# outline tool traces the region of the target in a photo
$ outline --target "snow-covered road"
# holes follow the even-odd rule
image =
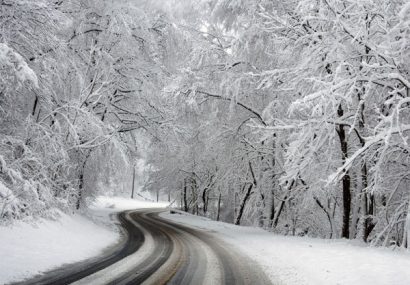
[[[165,211],[161,209],[144,209],[124,212],[120,214],[121,221],[128,234],[127,242],[114,252],[97,260],[91,260],[75,267],[70,266],[35,279],[29,280],[20,284],[72,284],[80,285],[85,284],[89,285],[112,284],[118,285],[125,284],[176,284],[180,285],[199,284],[207,285],[230,284],[270,284],[269,280],[262,271],[248,258],[236,252],[234,248],[204,231],[192,229],[159,217],[158,214]]]
[[[7,284],[13,282],[18,282],[52,271],[57,271],[62,267],[82,266],[81,262],[98,258],[111,252],[123,241],[118,225],[120,223],[116,217],[119,212],[132,209],[165,207],[169,203],[156,203],[134,199],[134,200],[124,198],[99,196],[87,211],[80,214],[70,215],[59,211],[55,214],[53,219],[43,219],[18,221],[11,226],[0,227],[0,284]]]

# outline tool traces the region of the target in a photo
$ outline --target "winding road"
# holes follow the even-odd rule
[[[233,284],[238,285],[252,284],[256,285],[271,284],[269,280],[251,260],[237,252],[235,249],[204,231],[193,229],[162,218],[158,215],[164,209],[151,209],[122,212],[118,217],[127,238],[109,250],[102,256],[72,265],[68,265],[33,279],[15,284],[21,285],[44,284],[74,284],[81,285],[104,284],[111,285],[134,284],[151,284],[156,285],[167,284],[186,285],[184,284],[202,285]]]

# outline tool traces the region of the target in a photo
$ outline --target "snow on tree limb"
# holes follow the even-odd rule
[[[0,43],[0,64],[3,68],[5,67],[10,70],[14,74],[18,81],[18,82],[23,83],[27,81],[33,84],[37,88],[39,88],[38,79],[35,73],[28,65],[21,55],[16,52],[5,43]]]

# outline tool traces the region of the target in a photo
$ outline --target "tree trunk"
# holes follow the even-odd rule
[[[368,182],[367,181],[367,166],[365,162],[361,170],[362,174],[362,181],[364,193],[363,192],[364,198],[364,212],[365,216],[363,234],[363,238],[364,242],[367,242],[369,236],[373,229],[374,229],[375,225],[373,218],[374,214],[374,195],[370,193],[367,193]]]
[[[271,227],[273,226],[273,222],[275,215],[275,204],[274,191],[273,188],[270,192],[269,207],[269,225],[267,226]]]
[[[82,165],[81,164],[80,172],[78,176],[78,190],[77,201],[75,207],[78,211],[79,210],[81,206],[81,202],[83,193],[84,183],[84,175],[85,167],[87,163],[87,160],[89,155],[87,155]]]
[[[365,161],[361,169],[361,177],[363,200],[364,213],[363,232],[363,239],[366,243],[371,232],[375,228],[375,223],[373,218],[374,212],[374,197],[372,193],[368,193],[367,189],[368,185],[368,177],[367,164]],[[362,137],[365,130],[365,106],[364,102],[363,97],[366,92],[365,86],[363,86],[362,91],[358,93],[358,98],[360,106],[360,114],[359,125],[360,135],[358,134],[361,145],[363,147],[365,146],[365,142]],[[366,55],[364,59],[366,63],[369,63],[372,57],[368,56],[370,52],[370,48],[366,46],[365,49],[365,53]],[[366,22],[368,26],[367,31],[371,30],[370,29],[370,25],[371,21],[367,21],[370,14],[366,14]],[[363,70],[363,65],[361,65],[359,70]],[[363,62],[363,58],[361,61]]]
[[[272,225],[273,228],[276,228],[277,224],[278,224],[279,218],[284,208],[285,203],[290,195],[290,192],[293,187],[295,184],[295,180],[292,180],[292,182],[289,187],[287,191],[289,192],[287,193],[286,193],[281,201],[278,209],[276,213],[274,213],[274,217]]]
[[[217,210],[217,215],[216,220],[219,221],[220,219],[220,214],[221,198],[221,193],[219,193],[218,201]]]
[[[407,208],[407,212],[405,221],[403,231],[402,242],[401,247],[404,248],[408,248],[408,241],[410,233],[410,203],[409,201]]]
[[[368,185],[368,176],[367,163],[363,161],[363,165],[361,168],[361,183],[363,198],[364,213],[363,234],[363,239],[366,243],[369,236],[375,226],[375,223],[373,218],[374,214],[374,197],[372,193],[368,193],[367,189]],[[365,146],[365,142],[362,137],[361,137],[365,127],[364,112],[365,105],[362,103],[360,108],[360,112],[361,116],[359,122],[359,128],[361,133],[359,139],[363,148]],[[359,101],[361,101],[361,97],[359,95]]]
[[[314,197],[314,199],[317,205],[323,210],[327,217],[329,222],[330,228],[330,232],[329,239],[332,239],[333,235],[333,224],[331,216],[328,209],[326,209],[317,197]]]
[[[132,188],[131,199],[135,198],[134,197],[135,183],[135,173],[136,175],[135,171],[136,173],[135,168],[135,164],[133,167],[133,173],[132,184]]]
[[[259,189],[260,195],[260,203],[258,211],[258,226],[260,227],[264,227],[266,222],[266,216],[265,214],[266,210],[265,195],[263,195],[262,190],[263,189]]]
[[[249,186],[241,202],[239,209],[238,214],[235,221],[235,225],[240,225],[241,219],[243,215],[244,209],[249,198],[250,197],[253,186],[253,184],[249,184]],[[246,187],[245,185],[244,188]]]
[[[39,96],[35,95],[35,99],[33,104],[32,113],[33,118],[35,115],[38,104],[38,97]]]
[[[82,194],[84,186],[84,175],[86,164],[88,159],[91,154],[91,151],[89,151],[84,160],[80,169],[79,175],[78,180],[79,178],[78,192],[76,204],[76,209],[79,210],[81,206],[82,196]]]
[[[189,208],[188,209],[187,194],[187,184],[186,179],[184,179],[183,194],[183,203],[184,211],[187,212],[188,212]]]
[[[351,199],[351,190],[350,188],[351,184],[349,172],[348,170],[344,170],[344,175],[342,179],[342,194],[343,206],[342,229],[342,237],[349,239],[350,235],[349,229],[350,225]],[[348,157],[348,145],[345,128],[341,123],[338,127],[337,132],[339,136],[341,148],[342,156],[342,163],[344,164]],[[341,105],[339,105],[338,112],[338,116],[341,117],[343,116],[344,112]]]
[[[79,175],[79,185],[77,198],[76,205],[76,209],[79,210],[81,206],[82,195],[84,179],[84,171],[82,170]],[[84,161],[83,168],[85,167],[85,163]]]
[[[360,214],[362,211],[362,205],[361,201],[362,199],[361,195],[354,191],[352,194],[351,207],[351,212],[350,217],[351,215],[350,224],[350,230],[349,234],[351,239],[356,239],[358,234],[360,234],[360,230],[358,233],[358,228],[360,224],[361,220]],[[351,187],[353,189],[357,189],[357,183],[352,182]],[[352,181],[357,181],[358,179],[352,175]]]
[[[193,214],[197,215],[199,214],[198,197],[197,184],[196,180],[193,175],[191,179],[191,184],[192,200],[194,202],[193,209]]]
[[[272,144],[273,154],[271,162],[271,167],[274,173],[271,177],[272,185],[270,191],[269,190],[268,207],[269,214],[268,221],[268,226],[270,229],[273,225],[273,221],[275,216],[275,190],[277,186],[280,189],[279,183],[277,181],[277,177],[275,173],[278,171],[276,165],[277,154],[276,149],[276,141],[277,135],[273,133],[273,139]]]
[[[203,191],[202,195],[203,211],[204,216],[206,216],[208,205],[207,189],[206,187]]]

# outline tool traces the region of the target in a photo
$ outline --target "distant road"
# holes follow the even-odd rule
[[[205,232],[180,225],[161,218],[157,215],[164,209],[149,209],[145,210],[128,211],[119,214],[119,219],[127,237],[123,242],[107,251],[103,256],[72,265],[68,265],[40,276],[31,280],[14,284],[24,285],[41,284],[108,284],[112,285],[131,284],[171,284],[182,285],[186,284],[203,285],[231,284],[235,285],[248,284],[256,285],[271,284],[269,280],[253,262],[235,251],[235,249]]]

